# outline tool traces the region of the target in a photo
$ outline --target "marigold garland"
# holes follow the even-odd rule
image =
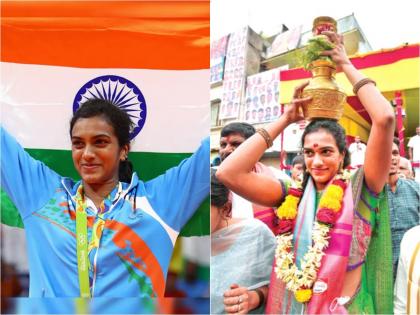
[[[301,289],[295,292],[295,297],[297,301],[301,303],[306,303],[304,302],[309,301],[312,296],[312,290],[310,289]]]
[[[300,199],[303,193],[302,189],[298,188],[290,188],[289,193],[285,200],[277,211],[277,215],[280,219],[277,240],[277,246],[275,254],[276,261],[275,272],[278,278],[282,279],[286,284],[286,288],[294,293],[296,300],[301,303],[306,303],[312,298],[312,288],[317,276],[318,271],[321,265],[321,259],[325,255],[324,251],[329,245],[330,232],[341,212],[344,193],[347,186],[348,178],[338,175],[328,186],[320,200],[317,213],[312,232],[312,240],[313,244],[305,254],[301,261],[301,270],[296,266],[292,241],[293,237],[293,228],[296,220]]]
[[[295,196],[289,195],[288,195],[282,205],[278,208],[277,212],[277,216],[281,219],[293,219],[296,217],[297,211],[297,206],[300,200],[301,199]]]

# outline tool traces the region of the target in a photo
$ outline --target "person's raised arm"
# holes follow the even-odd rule
[[[181,161],[179,165],[169,169],[163,174],[145,183],[145,195],[148,199],[153,210],[167,224],[172,228],[179,232],[189,219],[193,215],[200,205],[209,194],[210,188],[210,163],[209,159],[210,153],[210,145],[208,137],[202,141],[200,146],[192,156]]]
[[[33,212],[42,207],[51,197],[57,188],[60,186],[61,176],[49,168],[44,164],[32,158],[8,132],[1,127],[0,130],[1,157],[0,161],[1,179],[1,186],[19,211],[23,220]]]
[[[264,153],[267,148],[267,143],[262,134],[258,132],[248,139],[242,144],[231,154],[227,157],[219,167],[216,173],[217,178],[227,186],[231,190],[252,202],[267,206],[278,206],[285,195],[280,182],[266,175],[253,172],[254,167]],[[300,111],[300,107],[308,103],[311,98],[300,98],[303,89],[309,82],[304,83],[295,89],[294,97],[292,103],[286,107],[285,111],[278,120],[264,127],[272,141],[290,124],[303,119]]]
[[[329,55],[337,65],[344,73],[351,84],[357,88],[356,95],[359,99],[368,113],[372,121],[372,125],[366,149],[364,166],[365,178],[366,183],[370,190],[379,193],[383,188],[388,178],[388,172],[391,161],[391,154],[395,120],[394,113],[392,108],[389,103],[376,87],[372,80],[367,79],[364,75],[353,66],[346,54],[344,46],[342,41],[342,37],[332,32],[323,32],[322,34],[327,35],[335,45],[335,49],[322,53],[325,55]]]

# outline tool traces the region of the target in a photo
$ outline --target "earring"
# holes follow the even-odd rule
[[[228,227],[228,221],[227,217],[225,217],[226,227]]]

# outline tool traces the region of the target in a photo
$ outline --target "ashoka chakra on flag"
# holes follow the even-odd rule
[[[129,115],[135,126],[129,138],[133,139],[142,129],[146,120],[147,111],[145,99],[139,88],[130,81],[122,77],[113,75],[105,75],[93,79],[86,83],[76,94],[73,104],[73,112],[76,112],[81,105],[88,100],[93,99],[103,99],[111,102],[127,113]]]

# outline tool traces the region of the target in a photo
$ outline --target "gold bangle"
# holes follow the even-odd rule
[[[376,87],[376,82],[373,80],[369,78],[365,78],[360,80],[353,86],[353,91],[354,95],[358,95],[357,94],[360,89],[360,88],[369,83],[371,83],[375,85]]]
[[[266,143],[267,147],[268,148],[269,148],[273,145],[273,141],[270,136],[268,132],[264,128],[260,128],[255,131],[262,136]]]

